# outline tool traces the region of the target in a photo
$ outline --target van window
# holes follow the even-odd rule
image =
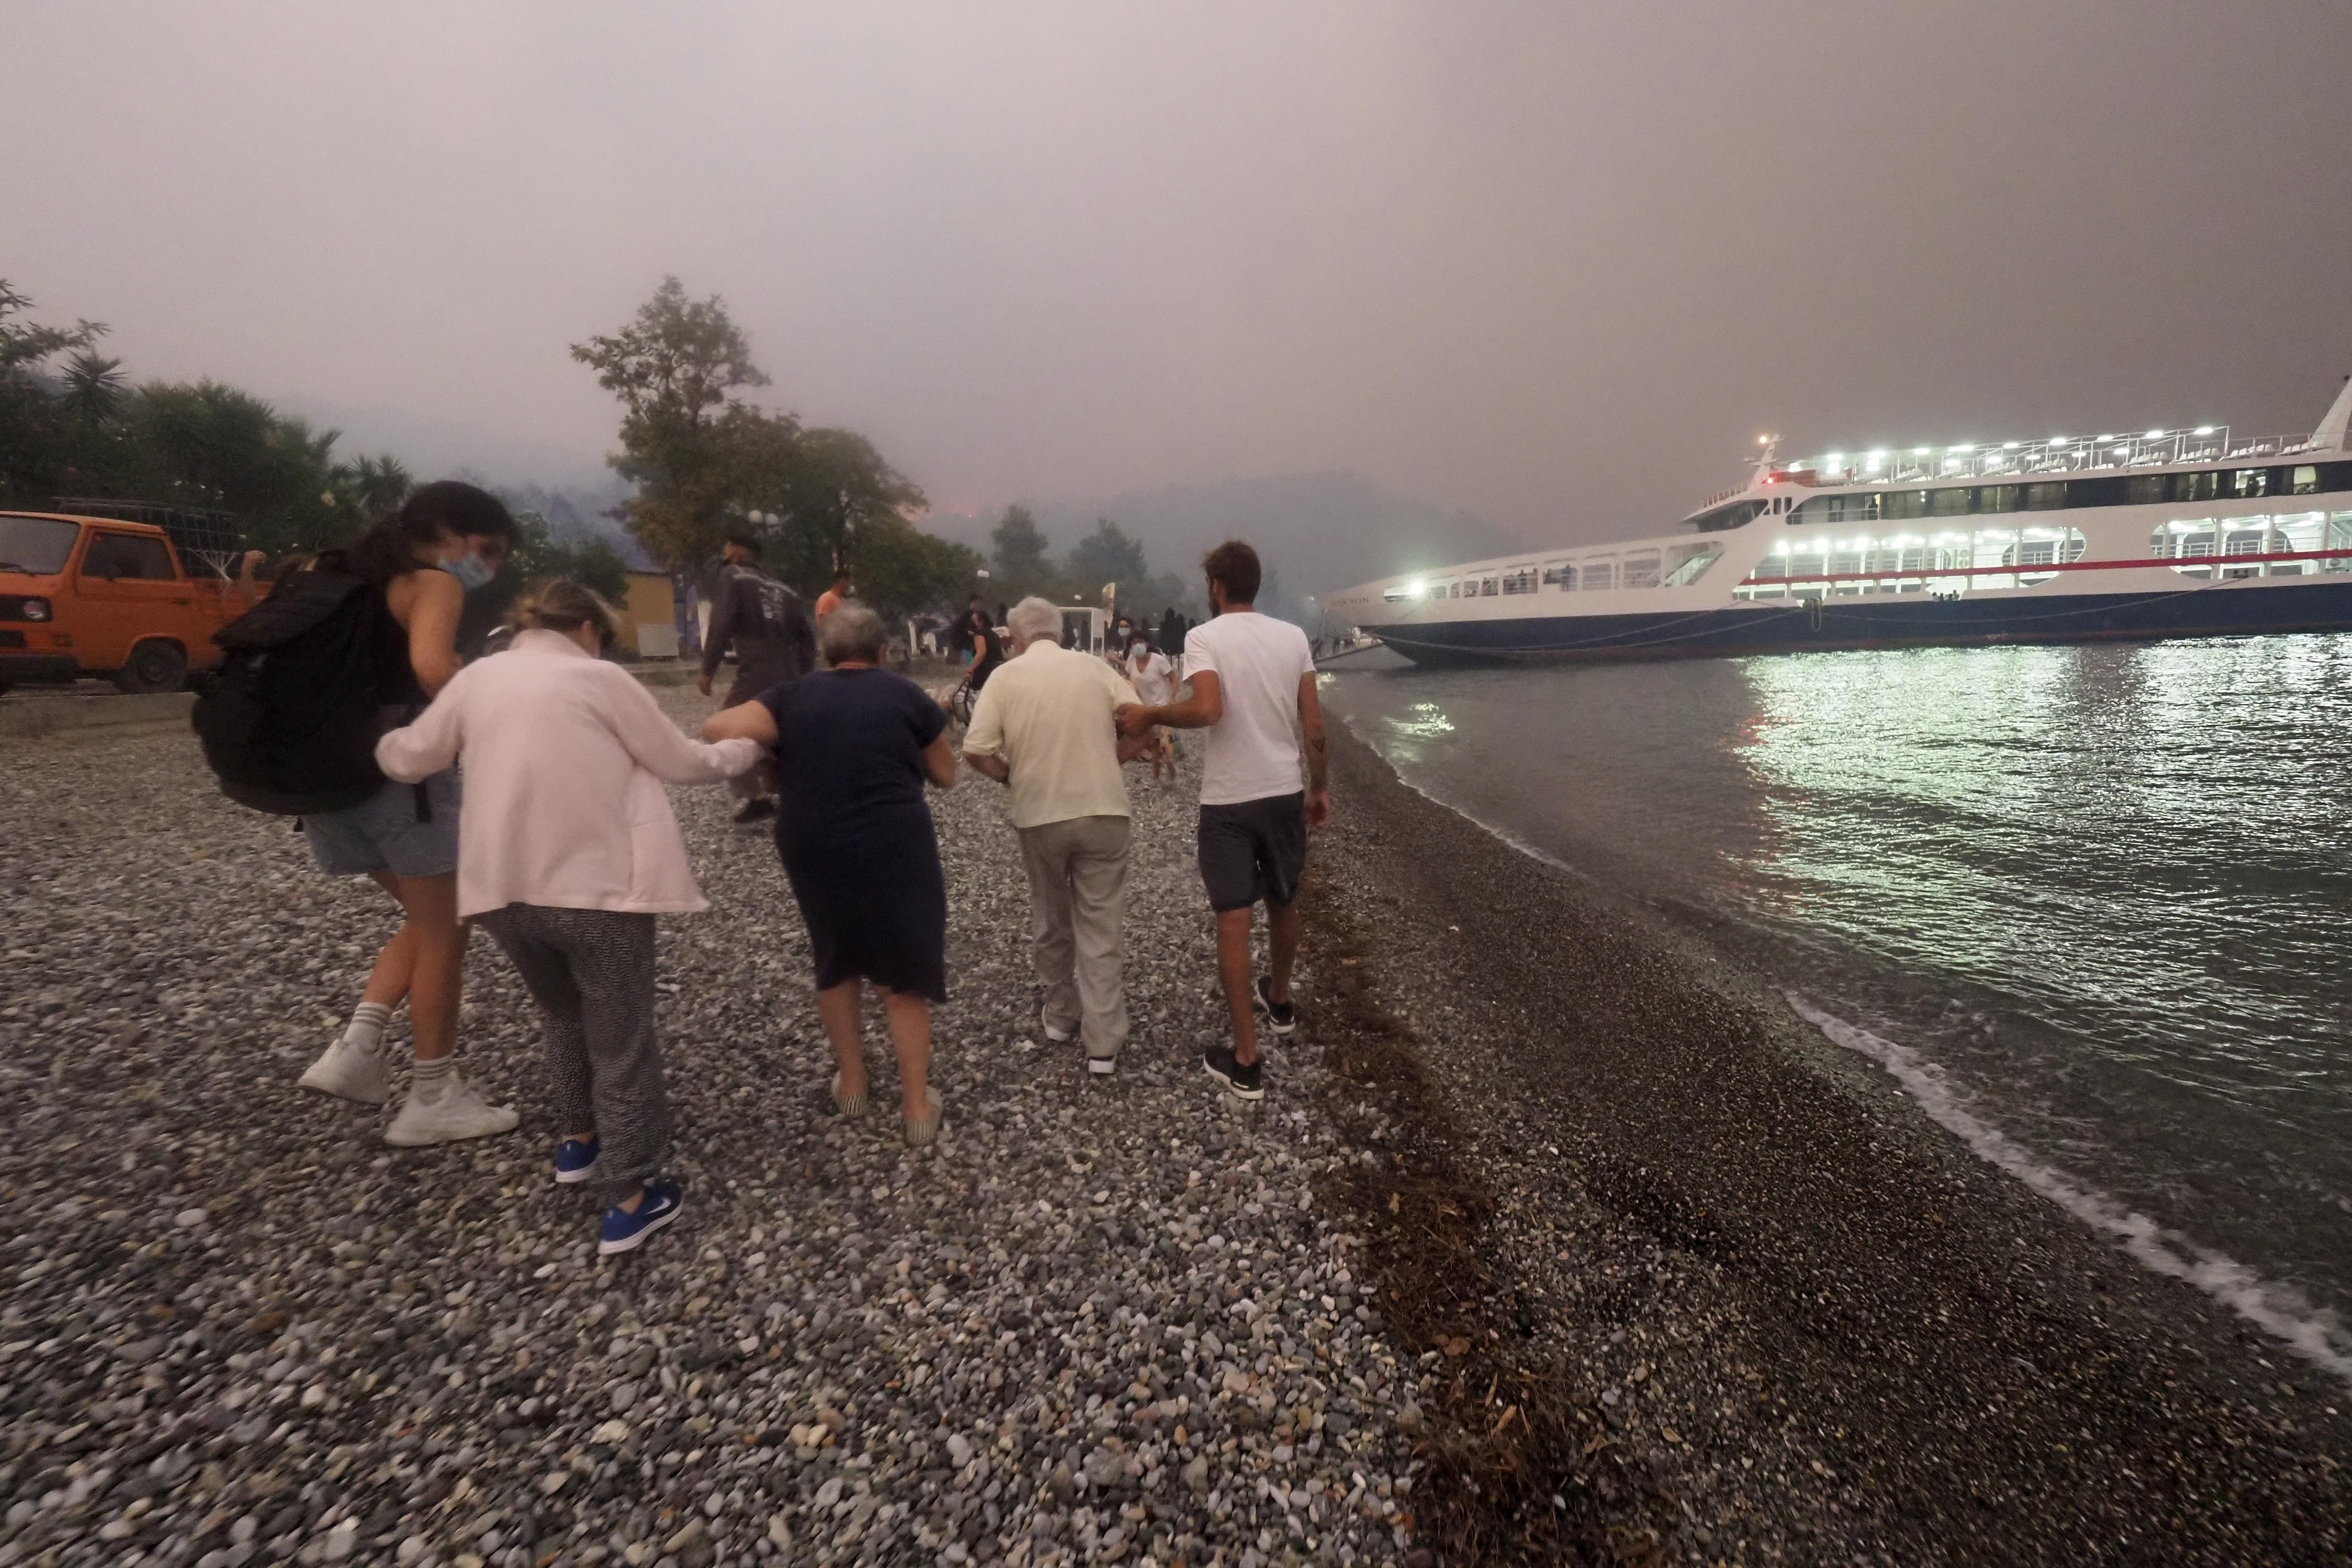
[[[54,575],[63,571],[79,531],[75,523],[52,519],[0,514],[0,570],[16,571],[35,575]]]
[[[163,541],[152,537],[100,531],[86,550],[80,571],[82,576],[94,579],[173,581],[176,576],[171,554]]]

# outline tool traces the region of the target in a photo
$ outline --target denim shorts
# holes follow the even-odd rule
[[[421,786],[389,781],[366,802],[334,812],[304,816],[302,827],[319,868],[331,875],[359,875],[388,870],[405,879],[451,874],[457,869],[461,790],[457,769],[451,768],[431,776]]]

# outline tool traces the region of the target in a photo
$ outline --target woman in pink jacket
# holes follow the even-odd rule
[[[763,753],[755,742],[690,742],[630,673],[597,657],[614,635],[611,611],[589,591],[558,579],[527,593],[513,615],[519,632],[509,651],[465,667],[414,724],[385,735],[376,754],[386,775],[404,782],[432,776],[463,754],[466,783],[457,876],[458,914],[484,924],[515,964],[541,1011],[548,1063],[563,1131],[553,1173],[559,1184],[594,1181],[612,1200],[602,1219],[599,1252],[626,1252],[677,1216],[683,1190],[657,1174],[668,1152],[670,1121],[655,1020],[655,916],[705,909],[664,784],[714,784],[754,767]]]

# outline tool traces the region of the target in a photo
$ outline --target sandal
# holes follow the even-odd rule
[[[831,1092],[833,1102],[837,1111],[843,1116],[853,1119],[863,1117],[867,1106],[867,1094],[865,1089],[853,1094],[845,1093],[841,1076],[837,1071],[831,1082]]]
[[[927,1114],[921,1119],[903,1119],[905,1142],[909,1148],[918,1148],[930,1145],[937,1139],[943,1117],[943,1102],[936,1089],[926,1088]]]

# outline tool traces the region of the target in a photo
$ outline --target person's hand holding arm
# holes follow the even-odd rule
[[[388,778],[403,784],[416,784],[449,767],[456,760],[464,743],[460,710],[464,698],[464,688],[453,679],[414,722],[383,734],[375,747],[376,763]]]
[[[1317,686],[1317,677],[1311,670],[1299,678],[1297,706],[1302,736],[1308,766],[1309,783],[1306,804],[1307,821],[1310,828],[1320,828],[1328,821],[1330,806],[1327,776],[1328,742]]]
[[[773,716],[763,703],[754,700],[724,710],[708,719],[702,727],[701,737],[704,742],[714,743],[733,739],[751,740],[763,747],[774,748],[780,738]]]
[[[1009,784],[1011,768],[1003,754],[1003,739],[999,686],[984,686],[975,702],[963,745],[963,757],[977,772],[1001,784]]]
[[[1178,701],[1155,707],[1129,702],[1118,707],[1116,719],[1122,734],[1139,736],[1156,725],[1180,729],[1206,728],[1218,722],[1223,715],[1217,675],[1213,670],[1203,669],[1192,676],[1191,695]]]
[[[716,784],[757,766],[764,749],[751,738],[738,737],[704,744],[688,739],[677,729],[651,694],[639,681],[617,667],[608,667],[612,672],[604,680],[610,693],[602,717],[636,763],[667,784]]]

